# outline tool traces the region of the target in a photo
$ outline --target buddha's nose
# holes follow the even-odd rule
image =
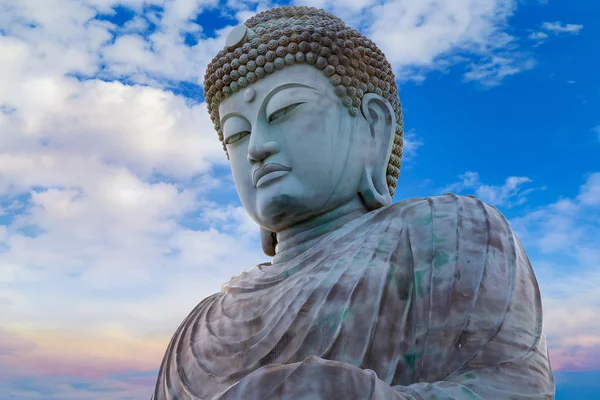
[[[252,143],[252,139],[250,145],[248,149],[248,154],[247,158],[250,164],[254,165],[253,164],[261,162],[270,156],[275,154],[280,151],[280,146],[279,142],[275,141],[270,141],[259,143]]]

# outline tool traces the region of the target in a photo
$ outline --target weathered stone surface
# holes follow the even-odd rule
[[[381,89],[390,90],[389,79],[375,68],[385,66],[385,60],[366,39],[349,45],[350,32],[339,20],[313,8],[281,8],[262,13],[247,22],[249,31],[235,30],[235,47],[219,54],[206,76],[228,96],[213,103],[212,114],[229,156],[236,188],[246,211],[260,227],[263,250],[272,260],[232,278],[219,292],[201,301],[176,331],[164,357],[154,393],[154,400],[181,399],[237,400],[282,399],[461,399],[554,399],[554,383],[543,330],[540,292],[525,251],[500,211],[472,197],[449,194],[438,197],[409,199],[393,204],[391,198],[400,166],[399,104]],[[316,41],[330,47],[328,65],[305,63],[309,54],[323,54]],[[351,49],[369,57],[368,64],[348,59]],[[349,75],[366,76],[358,71],[370,71],[364,89],[359,81],[355,86]],[[288,23],[301,14],[304,23]],[[319,26],[320,14],[329,22]]]

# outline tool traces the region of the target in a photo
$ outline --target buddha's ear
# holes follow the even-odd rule
[[[261,238],[261,242],[263,251],[266,255],[271,257],[275,255],[275,248],[277,243],[276,234],[262,227],[260,227]]]
[[[362,114],[369,124],[370,132],[370,144],[365,169],[361,178],[359,189],[360,194],[367,207],[372,210],[392,204],[392,200],[386,178],[388,162],[390,158],[393,145],[396,126],[395,114],[391,105],[384,97],[373,93],[368,93],[363,96],[361,108]]]

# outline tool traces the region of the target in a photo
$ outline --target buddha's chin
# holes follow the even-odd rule
[[[288,194],[278,193],[261,193],[257,198],[257,215],[260,225],[274,232],[279,232],[293,225],[311,217],[316,211],[307,206],[311,202],[300,196],[296,197]]]

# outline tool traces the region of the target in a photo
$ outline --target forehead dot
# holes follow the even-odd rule
[[[251,102],[255,99],[256,95],[255,89],[249,88],[245,91],[244,96],[244,100],[247,102]]]

